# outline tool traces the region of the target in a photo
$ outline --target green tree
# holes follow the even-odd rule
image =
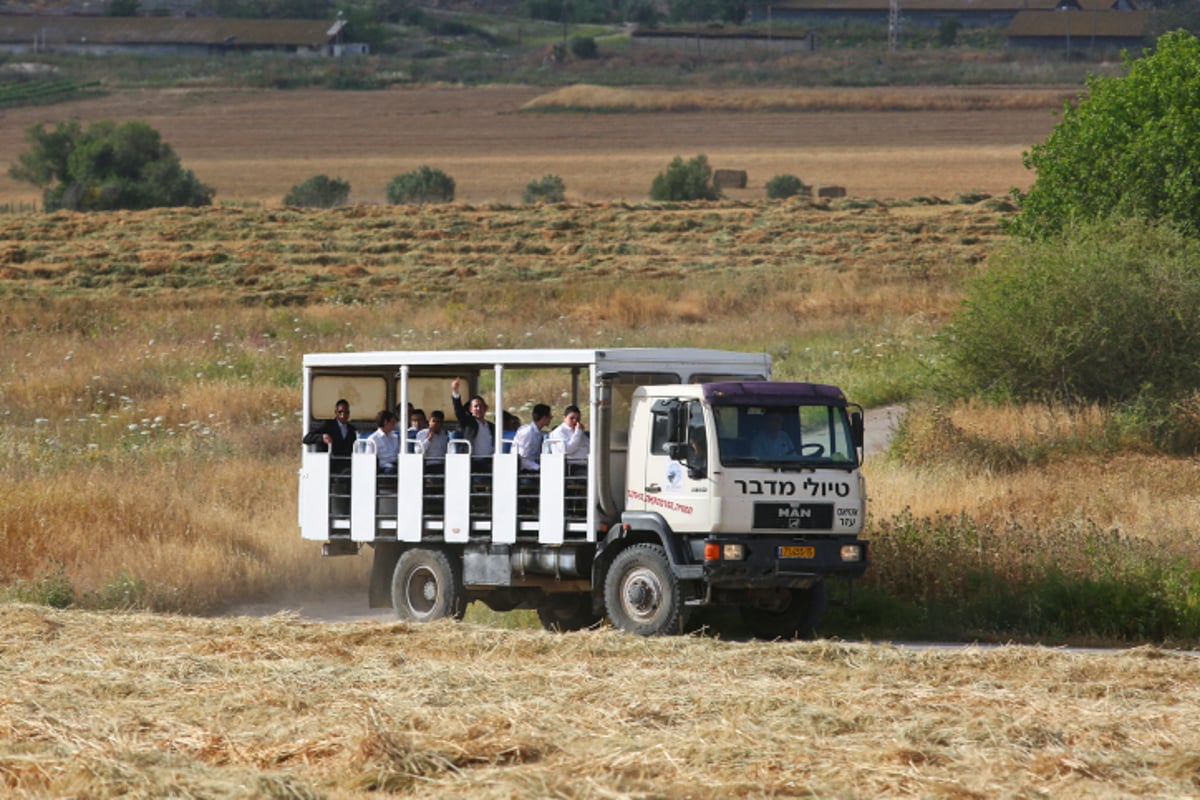
[[[615,16],[614,5],[606,0],[523,0],[523,10],[530,18],[565,23],[605,23],[613,21]]]
[[[326,19],[332,15],[332,0],[216,0],[215,7],[217,14],[222,17],[279,19],[280,18],[305,19]]]
[[[671,0],[667,18],[673,22],[691,22],[700,23],[717,20],[734,24],[741,24],[749,14],[750,6],[749,0]]]
[[[388,202],[394,204],[420,204],[453,201],[455,193],[455,181],[442,170],[423,165],[418,169],[395,176],[387,185],[386,194]]]
[[[955,44],[961,25],[957,16],[945,17],[941,19],[938,26],[937,41],[940,46],[949,47]]]
[[[139,0],[110,0],[106,10],[106,15],[116,17],[133,17],[138,15],[140,5]]]
[[[618,14],[620,21],[634,22],[643,27],[656,27],[662,19],[662,14],[653,0],[621,0]]]
[[[716,200],[720,198],[720,192],[713,182],[712,171],[704,154],[699,154],[685,163],[681,156],[676,156],[670,163],[664,172],[659,173],[653,180],[650,191],[650,199],[657,201],[677,201]]]
[[[41,123],[28,129],[25,138],[30,146],[9,169],[10,177],[44,187],[43,206],[48,211],[62,208],[85,211],[210,205],[215,190],[200,182],[191,171],[183,169],[173,149],[162,141],[158,132],[142,121],[129,121],[118,125],[111,121],[100,121],[83,130],[77,122],[58,123],[50,132]]]
[[[350,192],[350,184],[340,178],[332,179],[322,173],[311,177],[293,187],[285,197],[284,205],[302,207],[329,208],[345,205]]]
[[[1071,219],[1095,219],[1114,216],[1169,220],[1191,234],[1200,235],[1200,42],[1188,32],[1176,31],[1159,38],[1157,51],[1135,61],[1126,61],[1127,74],[1122,77],[1087,79],[1088,93],[1073,104],[1068,103],[1050,136],[1024,155],[1025,166],[1038,172],[1034,184],[1020,200],[1021,211],[1014,227],[1017,232],[1033,238],[1060,232]]]
[[[565,184],[561,177],[551,174],[547,174],[538,180],[532,181],[525,188],[523,198],[525,203],[531,204],[540,202],[547,203],[559,203],[565,199]]]

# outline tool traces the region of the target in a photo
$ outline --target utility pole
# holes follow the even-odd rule
[[[899,46],[899,30],[901,14],[900,0],[889,0],[888,37],[888,43],[889,51],[895,52]]]

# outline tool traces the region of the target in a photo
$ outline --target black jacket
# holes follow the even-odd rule
[[[476,447],[476,438],[479,432],[479,421],[473,416],[462,402],[461,397],[452,395],[453,408],[460,427],[463,438],[470,441],[473,453]],[[501,443],[497,441],[494,423],[486,420],[484,421],[491,433],[494,451],[500,449]]]
[[[324,434],[330,435],[332,442],[332,452],[335,457],[344,458],[349,458],[352,452],[357,433],[353,425],[347,423],[348,435],[343,437],[339,426],[336,420],[327,420],[304,436],[303,443],[307,445],[317,445],[322,453],[327,449],[323,439]]]

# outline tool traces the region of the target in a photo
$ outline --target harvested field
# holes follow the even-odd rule
[[[572,292],[569,308],[604,300],[617,281],[653,281],[701,288],[700,281],[757,280],[775,286],[774,302],[787,306],[789,325],[795,325],[793,303],[802,303],[807,314],[815,313],[807,296],[814,282],[825,283],[832,274],[850,290],[860,319],[877,305],[880,313],[904,313],[901,296],[931,289],[912,280],[958,276],[986,258],[987,247],[1003,242],[1002,213],[989,201],[966,205],[813,204],[806,201],[764,201],[753,203],[678,204],[670,208],[619,203],[567,204],[539,209],[478,207],[459,203],[430,206],[415,214],[412,207],[351,207],[331,210],[163,209],[142,212],[27,214],[0,216],[0,296],[121,292],[151,295],[188,290],[189,305],[211,292],[223,305],[231,292],[244,300],[292,304],[330,299],[373,299],[486,295],[501,303],[498,293],[537,280],[541,292]]]
[[[6,111],[0,119],[0,163],[10,164],[24,148],[23,131],[39,122],[142,119],[157,130],[201,180],[217,188],[217,201],[258,202],[277,206],[290,187],[315,173],[349,180],[352,203],[382,203],[389,178],[424,164],[441,168],[456,179],[458,201],[517,203],[527,182],[554,173],[565,179],[568,199],[579,201],[645,200],[653,177],[676,155],[706,154],[713,168],[744,169],[750,174],[747,188],[727,192],[732,199],[761,199],[766,181],[778,174],[793,173],[810,185],[841,184],[854,197],[901,198],[978,191],[1000,195],[1033,179],[1021,164],[1021,152],[1048,135],[1056,119],[1051,113],[1071,91],[992,90],[983,101],[964,104],[954,99],[954,90],[898,91],[891,107],[877,93],[857,95],[861,110],[822,110],[829,94],[814,90],[807,110],[774,110],[773,93],[743,92],[744,106],[732,109],[713,101],[702,110],[608,113],[517,113],[540,99],[540,89],[499,87],[402,89],[377,92],[186,90],[131,91],[74,103]],[[0,201],[40,201],[38,189],[0,176]],[[670,98],[660,96],[659,107],[672,108]],[[804,94],[788,93],[794,105]],[[753,110],[756,96],[765,110]]]
[[[645,640],[604,631],[564,635],[487,629],[467,624],[314,624],[288,616],[212,620],[135,614],[102,614],[0,605],[0,786],[17,796],[350,798],[371,796],[491,798],[736,797],[1194,797],[1200,748],[1200,659],[1150,648],[1103,655],[1019,647],[936,652],[842,643],[730,643],[708,638]]]

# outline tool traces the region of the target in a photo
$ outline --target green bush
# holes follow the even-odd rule
[[[395,176],[387,185],[386,194],[388,202],[394,204],[421,204],[453,201],[455,193],[455,181],[442,170],[423,165],[418,169]]]
[[[329,208],[346,205],[350,190],[350,183],[339,178],[331,179],[327,175],[322,174],[313,176],[294,186],[285,197],[283,202],[286,206]]]
[[[1200,42],[1188,32],[1175,31],[1159,38],[1155,53],[1135,61],[1126,60],[1127,76],[1115,78],[1089,77],[1087,93],[1073,105],[1068,104],[1050,136],[1024,155],[1024,166],[1037,171],[1036,181],[1020,202],[1022,209],[1014,229],[1031,238],[1052,235],[1062,230],[1073,219],[1098,219],[1115,216],[1168,220],[1194,235],[1200,234],[1200,124]]]
[[[525,203],[559,203],[565,199],[565,183],[558,175],[548,174],[538,180],[532,181],[525,188],[523,198]]]
[[[594,38],[589,36],[577,36],[570,39],[570,47],[571,51],[576,58],[583,60],[593,59],[597,57],[598,53],[598,47]]]
[[[1130,220],[1117,223],[1079,223],[1052,239],[1020,243],[994,260],[992,267],[969,286],[963,302],[945,331],[950,376],[960,392],[1012,398],[1123,402],[1172,401],[1191,394],[1200,384],[1200,251],[1200,244],[1165,224],[1148,224]]]
[[[716,200],[720,198],[720,190],[714,185],[712,170],[704,154],[700,154],[685,163],[679,155],[673,159],[664,172],[659,173],[653,180],[650,191],[650,199],[656,201],[679,201]]]
[[[782,199],[789,198],[801,193],[807,193],[811,190],[796,176],[789,174],[782,174],[772,177],[765,185],[767,199]]]
[[[95,122],[84,131],[77,121],[59,122],[51,132],[40,123],[28,129],[25,138],[31,146],[9,170],[10,177],[44,187],[43,204],[46,211],[65,209],[86,211],[210,205],[215,190],[199,182],[191,171],[183,169],[173,149],[162,141],[159,133],[144,122],[132,121],[119,124],[109,121]]]
[[[75,604],[75,590],[61,563],[55,563],[49,571],[30,579],[15,581],[6,588],[5,595],[15,601],[48,606],[55,608],[67,608]]]

